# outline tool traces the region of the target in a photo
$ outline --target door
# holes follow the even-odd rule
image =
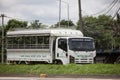
[[[63,64],[67,64],[69,62],[68,59],[68,50],[67,46],[68,48],[67,43],[67,39],[65,38],[59,38],[57,39],[56,52],[56,59],[60,60]]]

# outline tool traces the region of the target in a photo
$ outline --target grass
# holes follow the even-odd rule
[[[0,64],[0,74],[59,74],[57,75],[62,74],[69,74],[67,75],[71,74],[86,75],[120,75],[120,64],[86,64],[82,65],[80,64],[76,64],[60,65],[46,64],[30,65],[10,65]]]

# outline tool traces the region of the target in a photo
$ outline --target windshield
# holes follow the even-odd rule
[[[94,44],[94,43],[93,39],[89,38],[70,38],[69,41],[69,48],[70,50],[79,51],[93,51],[95,49]]]

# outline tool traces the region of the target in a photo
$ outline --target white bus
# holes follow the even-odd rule
[[[9,31],[7,34],[7,61],[8,63],[12,63],[15,62],[20,64],[21,62],[30,63],[38,62],[53,63],[63,64],[76,63],[92,63],[94,62],[94,58],[96,55],[94,41],[91,37],[84,37],[82,33],[81,32],[77,30],[65,29],[43,29],[41,30],[25,30],[13,31]]]

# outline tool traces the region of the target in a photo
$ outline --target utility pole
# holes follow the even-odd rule
[[[67,4],[67,13],[68,17],[67,15],[68,19],[68,25],[67,25],[69,29],[69,20],[70,22],[69,15],[69,1],[65,2],[66,1],[61,1],[66,4]]]
[[[0,17],[2,17],[2,48],[1,61],[3,65],[4,62],[4,19],[5,15],[3,14],[2,13]]]
[[[60,29],[60,25],[61,15],[61,0],[59,2],[59,27]]]
[[[85,32],[83,31],[83,27],[82,16],[81,4],[81,0],[78,0],[78,6],[79,10],[78,8],[79,12],[79,20],[80,28],[81,32]]]
[[[66,2],[61,0],[59,0],[59,25],[58,23],[59,27],[60,28],[61,23],[60,25],[61,17],[61,4],[62,2],[66,4],[67,4],[67,9],[68,21],[68,29],[69,27],[69,3],[68,2],[70,1]]]
[[[69,15],[70,15],[69,12],[69,2],[67,2],[67,7],[68,19],[68,29],[69,27],[69,20],[70,22]]]

